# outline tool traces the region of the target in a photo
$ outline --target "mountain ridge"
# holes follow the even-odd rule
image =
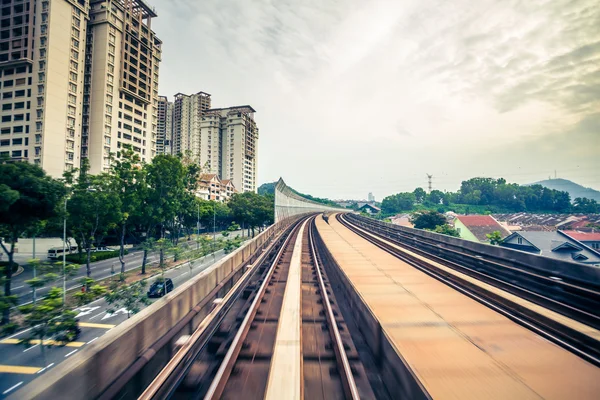
[[[549,179],[540,181],[525,185],[526,186],[536,185],[540,185],[548,188],[568,192],[572,202],[575,198],[582,197],[595,200],[600,203],[600,191],[585,187],[570,180],[561,178],[557,178],[555,179]]]

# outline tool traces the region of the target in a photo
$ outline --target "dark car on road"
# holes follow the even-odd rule
[[[172,291],[174,287],[172,280],[169,278],[162,280],[158,280],[152,283],[147,293],[148,297],[161,297]]]

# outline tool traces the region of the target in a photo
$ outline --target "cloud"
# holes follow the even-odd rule
[[[576,132],[593,132],[600,102],[600,10],[596,0],[508,0],[504,1],[376,0],[367,2],[355,0],[244,0],[174,0],[154,0],[159,16],[151,25],[164,42],[160,78],[160,94],[206,91],[213,95],[213,106],[251,104],[257,111],[256,117],[261,131],[259,150],[259,182],[270,181],[282,175],[315,195],[359,197],[372,178],[379,194],[390,193],[414,182],[401,178],[408,174],[420,181],[426,172],[447,176],[448,187],[470,176],[473,164],[482,171],[494,171],[500,159],[507,171],[516,162],[522,170],[538,171],[538,165],[550,165],[558,158],[551,153],[567,148],[559,162],[574,165],[598,143],[594,135]],[[481,150],[494,155],[474,162]],[[528,159],[519,146],[537,155]],[[579,138],[569,143],[570,136]]]

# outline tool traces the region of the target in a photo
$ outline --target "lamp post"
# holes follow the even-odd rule
[[[66,234],[67,212],[67,203],[68,199],[69,198],[65,197],[64,211],[63,228],[63,263],[62,267],[63,277],[63,305],[66,305],[66,276],[65,272],[66,268]]]
[[[197,249],[199,249],[200,233],[200,204],[198,201],[197,214],[197,236],[196,240],[197,244]]]
[[[216,260],[215,248],[216,244],[216,200],[213,204],[213,262],[217,261]]]
[[[35,242],[36,236],[34,232],[33,239],[33,247],[32,256],[33,260],[37,259],[36,258],[36,251]],[[32,288],[33,303],[35,306],[36,302],[36,289],[34,285]],[[33,267],[33,278],[35,281],[36,277],[36,263],[34,262]]]

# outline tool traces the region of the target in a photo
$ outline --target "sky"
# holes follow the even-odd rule
[[[457,191],[461,181],[475,176],[504,177],[510,182],[529,183],[553,177],[570,179],[585,186],[600,189],[600,9],[596,0],[453,1],[421,0],[148,0],[160,15],[152,21],[152,28],[164,42],[158,90],[162,96],[203,91],[212,94],[213,108],[249,104],[258,111],[255,116],[259,129],[258,184],[283,178],[292,188],[320,197],[363,199],[372,191],[378,201],[390,194],[427,186],[427,174],[432,174],[433,189]]]

